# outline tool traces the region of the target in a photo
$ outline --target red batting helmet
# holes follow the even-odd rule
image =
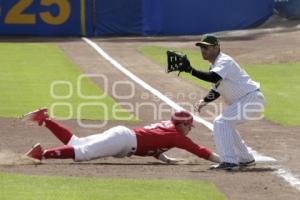
[[[193,127],[193,116],[188,112],[184,110],[180,110],[182,111],[178,111],[172,114],[171,119],[172,123],[175,125],[179,124],[180,123],[184,123],[191,124]]]

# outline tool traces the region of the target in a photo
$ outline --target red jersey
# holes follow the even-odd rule
[[[162,153],[170,149],[175,147],[183,149],[196,155],[201,158],[208,159],[212,153],[210,150],[195,143],[189,138],[179,133],[171,121],[165,121],[158,123],[147,126],[143,128],[138,128],[132,129],[135,131],[137,138],[137,149],[134,155],[143,156],[153,156],[158,157]]]

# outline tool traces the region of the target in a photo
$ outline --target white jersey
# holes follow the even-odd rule
[[[221,81],[213,85],[213,89],[222,95],[225,100],[229,105],[233,103],[237,100],[251,92],[252,92],[260,88],[260,84],[252,80],[248,74],[244,71],[234,59],[224,53],[220,52],[214,63],[210,65],[210,71],[214,72],[223,77]]]

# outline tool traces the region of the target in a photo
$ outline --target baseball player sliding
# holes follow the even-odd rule
[[[195,105],[195,111],[200,112],[202,108],[222,95],[229,106],[214,120],[213,127],[213,132],[214,140],[221,162],[212,168],[218,169],[235,170],[244,167],[255,165],[255,160],[253,156],[242,139],[239,133],[236,129],[237,125],[248,120],[258,119],[264,109],[265,100],[260,88],[260,84],[252,80],[249,76],[239,65],[233,58],[221,52],[220,48],[219,39],[214,35],[208,34],[203,36],[196,46],[200,47],[203,59],[207,60],[211,63],[208,72],[197,70],[191,67],[190,63],[186,56],[173,51],[168,51],[168,68],[167,72],[176,71],[189,73],[198,78],[212,83],[212,88],[206,96]]]
[[[193,117],[189,112],[181,111],[173,113],[170,121],[164,121],[141,128],[136,128],[132,130],[123,126],[117,126],[105,131],[105,132],[81,138],[74,135],[67,129],[63,127],[56,122],[49,118],[46,107],[29,113],[24,116],[22,120],[36,122],[40,126],[45,126],[65,145],[57,147],[43,150],[39,143],[33,146],[33,148],[24,155],[38,160],[47,159],[74,159],[74,161],[87,161],[99,158],[112,156],[120,158],[133,155],[142,156],[152,156],[168,164],[175,164],[182,161],[182,159],[171,158],[163,153],[174,147],[180,148],[192,153],[201,158],[214,162],[219,163],[219,156],[208,149],[195,143],[190,139],[187,136],[193,126]]]

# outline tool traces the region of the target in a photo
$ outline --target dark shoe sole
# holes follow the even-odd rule
[[[247,162],[239,163],[240,167],[251,167],[256,165],[256,164],[255,160],[254,160]]]
[[[209,168],[211,170],[219,170],[234,171],[238,171],[240,168],[241,167],[237,165],[237,166],[220,167],[220,165],[218,164],[216,165],[214,165]]]

